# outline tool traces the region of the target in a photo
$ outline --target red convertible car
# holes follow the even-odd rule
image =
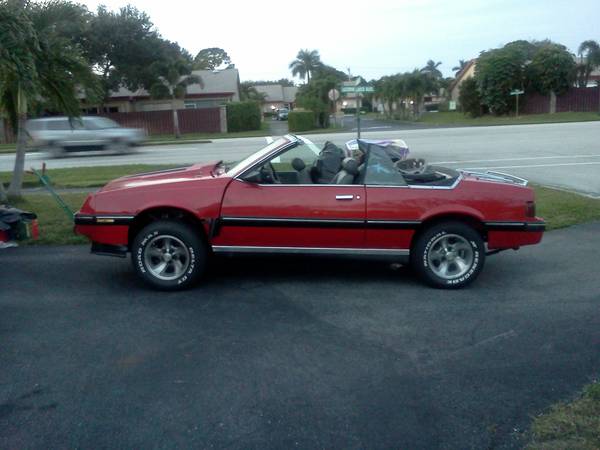
[[[427,165],[423,160],[406,159],[407,150],[392,141],[355,141],[342,150],[328,141],[322,149],[303,137],[287,135],[230,167],[222,162],[161,171],[119,178],[88,197],[75,219],[77,233],[90,237],[93,253],[125,257],[130,251],[134,269],[143,279],[155,287],[170,290],[188,287],[199,279],[214,253],[264,253],[317,254],[389,257],[392,261],[411,264],[424,281],[436,287],[457,288],[472,282],[482,270],[487,254],[541,242],[545,223],[535,215],[534,193],[523,179],[495,172],[475,173]]]

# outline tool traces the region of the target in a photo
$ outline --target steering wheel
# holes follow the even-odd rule
[[[278,184],[280,184],[281,183],[277,173],[274,168],[271,162],[269,162],[269,166],[272,173],[273,178],[275,183]]]
[[[270,161],[268,164],[261,167],[260,171],[261,181],[265,183],[274,184],[280,184],[279,178],[273,166]]]

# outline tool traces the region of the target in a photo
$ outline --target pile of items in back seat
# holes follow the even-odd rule
[[[0,249],[12,247],[16,247],[18,241],[23,241],[29,239],[37,239],[39,234],[39,229],[36,215],[7,205],[0,205]]]

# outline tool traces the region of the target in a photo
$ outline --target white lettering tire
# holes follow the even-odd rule
[[[427,283],[435,288],[456,289],[466,286],[475,280],[484,266],[485,258],[485,251],[484,242],[480,234],[473,228],[465,223],[450,221],[431,226],[418,235],[411,252],[411,262],[412,266],[419,276]]]

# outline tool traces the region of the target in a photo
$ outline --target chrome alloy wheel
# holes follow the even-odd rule
[[[144,252],[144,261],[145,265],[152,275],[161,280],[169,281],[177,279],[187,272],[190,264],[190,252],[186,245],[179,239],[170,235],[156,235],[147,245]]]
[[[448,280],[458,278],[464,275],[471,269],[474,259],[474,252],[470,243],[462,236],[455,234],[446,234],[437,238],[429,247],[427,255],[427,261],[430,268],[438,277]]]

